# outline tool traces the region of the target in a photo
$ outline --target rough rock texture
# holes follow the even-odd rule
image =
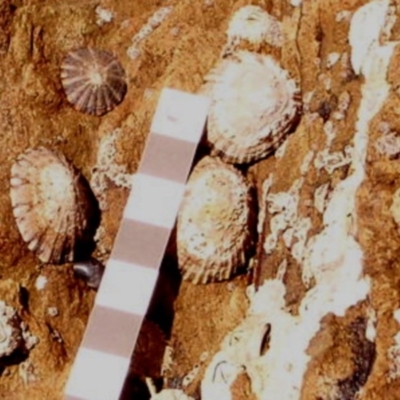
[[[94,293],[73,276],[72,265],[41,266],[21,240],[12,215],[8,191],[10,168],[15,156],[29,147],[42,145],[62,152],[84,173],[99,200],[102,216],[94,257],[107,261],[129,191],[129,176],[136,171],[161,88],[167,86],[193,92],[200,90],[204,77],[216,63],[226,43],[225,31],[234,12],[245,4],[260,5],[281,23],[283,37],[281,47],[258,45],[256,51],[272,54],[300,85],[303,101],[303,112],[296,130],[276,153],[245,172],[257,187],[259,203],[259,242],[253,272],[229,282],[200,286],[180,281],[173,255],[167,256],[148,318],[159,325],[169,342],[162,367],[165,387],[181,389],[196,399],[237,399],[322,400],[351,399],[400,399],[400,232],[394,195],[400,186],[400,74],[400,49],[395,41],[400,40],[400,1],[372,1],[358,27],[350,29],[352,14],[368,1],[364,0],[268,0],[264,1],[222,0],[75,1],[0,0],[0,186],[7,189],[0,192],[0,300],[13,307],[39,342],[21,357],[11,360],[0,371],[0,397],[6,399],[59,400],[94,300]],[[102,118],[77,113],[65,100],[59,77],[60,62],[68,51],[87,45],[116,52],[127,73],[128,91],[123,104]],[[237,340],[223,340],[243,326],[250,327],[253,320],[264,335],[246,328]],[[135,399],[151,397],[145,387]]]

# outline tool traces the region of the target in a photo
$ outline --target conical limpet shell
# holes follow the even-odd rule
[[[232,166],[224,163],[217,158],[205,157],[195,167],[189,179],[177,222],[177,243],[178,263],[183,275],[183,279],[198,283],[205,283],[229,279],[240,267],[244,266],[254,244],[255,226],[254,204],[250,186],[241,173]]]
[[[246,41],[253,45],[259,46],[264,43],[267,43],[275,47],[279,47],[282,46],[283,38],[281,23],[274,17],[260,7],[255,5],[247,5],[240,8],[235,12],[230,21],[227,32],[227,42],[224,53],[230,53],[242,41]]]
[[[10,194],[13,212],[20,234],[30,250],[34,251],[41,261],[47,263],[60,263],[73,261],[79,243],[86,244],[96,228],[98,206],[84,178],[68,163],[64,156],[58,155],[43,147],[29,149],[18,156],[11,169],[11,182]]]
[[[100,116],[110,111],[122,102],[127,90],[125,71],[116,57],[108,51],[89,48],[82,48],[71,52],[65,58],[61,67],[61,80],[68,100],[76,109],[85,113]]]
[[[279,146],[292,126],[300,109],[300,94],[295,82],[271,57],[245,51],[237,51],[231,57],[222,60],[209,76],[208,81],[203,90],[212,100],[209,112],[207,131],[207,140],[216,155],[220,156],[224,161],[238,164],[254,162],[266,156]]]

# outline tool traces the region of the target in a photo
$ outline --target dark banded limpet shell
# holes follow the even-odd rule
[[[101,116],[109,112],[122,102],[127,90],[126,75],[122,66],[116,57],[110,52],[103,50],[94,49],[89,47],[79,49],[68,53],[63,62],[61,68],[61,79],[68,101],[79,111],[92,115]]]

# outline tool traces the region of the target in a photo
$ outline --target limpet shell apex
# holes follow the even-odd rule
[[[204,94],[208,95],[211,99],[207,128],[207,142],[213,151],[212,155],[218,155],[225,161],[230,163],[245,164],[257,161],[265,157],[273,151],[281,144],[292,127],[300,111],[300,92],[294,80],[290,78],[288,72],[281,68],[272,57],[245,51],[237,51],[231,57],[221,60],[207,78],[207,82],[203,89]]]
[[[195,283],[206,283],[229,279],[237,272],[239,268],[244,266],[254,246],[256,218],[253,211],[254,207],[251,187],[242,174],[232,166],[226,164],[217,158],[205,157],[195,167],[189,179],[180,211],[178,215],[177,228],[177,242],[178,264],[185,280],[189,280]]]
[[[74,261],[80,243],[87,250],[88,244],[98,224],[98,205],[87,183],[74,167],[69,163],[63,155],[55,153],[43,147],[29,149],[18,156],[11,169],[10,194],[13,212],[19,232],[30,250],[34,251],[42,262],[55,264]]]
[[[127,91],[127,86],[125,72],[122,66],[118,60],[111,52],[89,48],[81,48],[70,52],[63,61],[61,68],[61,79],[68,101],[79,111],[92,115],[101,116],[112,110],[121,103],[124,98]]]

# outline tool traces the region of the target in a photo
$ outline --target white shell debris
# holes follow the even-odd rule
[[[322,214],[324,212],[328,198],[329,195],[330,185],[329,183],[326,183],[319,186],[315,189],[314,196],[314,207]]]
[[[339,94],[337,111],[334,112],[333,117],[338,120],[341,120],[345,118],[349,107],[352,100],[349,92],[345,91]]]
[[[46,276],[42,275],[39,275],[36,280],[35,283],[35,288],[38,290],[43,290],[47,284],[48,280]]]
[[[58,311],[57,307],[48,307],[47,310],[47,314],[52,317],[54,317],[58,315],[59,315],[59,311]]]
[[[18,369],[18,373],[25,385],[26,385],[30,384],[34,382],[38,379],[35,372],[35,368],[31,361],[29,359],[19,364]]]
[[[184,279],[197,283],[205,283],[228,279],[237,272],[238,268],[244,266],[253,247],[256,225],[255,217],[252,211],[253,207],[252,200],[251,187],[238,170],[216,158],[205,157],[195,167],[189,179],[184,197],[178,217],[177,228],[177,239],[179,267],[182,271]]]
[[[0,357],[10,356],[13,352],[19,348],[22,350],[29,350],[38,343],[38,339],[29,332],[26,324],[22,321],[13,307],[9,306],[3,301],[0,300]]]
[[[22,330],[22,334],[25,344],[24,346],[26,350],[30,350],[39,343],[39,338],[31,333],[28,329],[28,326],[23,320],[20,325],[20,326]]]
[[[400,331],[398,331],[394,337],[394,344],[388,349],[387,354],[388,359],[389,363],[389,370],[387,374],[388,381],[391,382],[400,378]],[[399,325],[400,323],[400,309],[398,309],[393,312],[393,317]]]
[[[176,389],[164,389],[160,392],[158,393],[156,392],[156,388],[152,379],[147,377],[146,379],[146,383],[149,390],[151,396],[150,400],[193,400],[193,398],[186,395],[182,390]]]
[[[17,314],[15,309],[11,307],[6,305],[3,301],[0,301],[0,357],[8,356],[12,354],[15,350],[23,344],[23,340],[21,326],[20,328],[21,321]]]
[[[110,133],[103,137],[101,139],[98,150],[96,163],[92,170],[90,184],[99,202],[99,206],[102,211],[106,210],[108,206],[107,197],[109,182],[110,181],[117,186],[129,189],[131,188],[132,175],[128,173],[127,168],[124,166],[116,163],[117,147],[117,141],[121,133],[121,129],[117,128]]]
[[[185,388],[192,384],[199,374],[205,361],[207,360],[209,356],[208,352],[204,352],[200,355],[199,360],[199,362],[195,363],[195,364],[191,370],[183,377],[182,382],[182,388]]]
[[[368,317],[367,321],[367,325],[365,331],[365,337],[372,343],[376,342],[377,332],[377,328],[378,318],[376,310],[371,307],[368,307],[366,311],[367,317]]]
[[[113,12],[111,12],[111,11],[101,7],[102,6],[98,6],[95,8],[96,18],[96,23],[98,26],[102,26],[107,23],[109,23],[113,20],[114,16]]]
[[[377,151],[382,155],[384,155],[390,159],[394,158],[400,154],[400,138],[396,132],[390,132],[386,133],[383,133],[376,141],[374,146]]]
[[[140,46],[141,42],[145,40],[154,30],[158,28],[161,24],[173,10],[173,6],[166,6],[160,8],[148,19],[146,23],[132,39],[132,44],[127,50],[127,56],[133,60],[140,56]]]
[[[333,53],[329,53],[327,57],[326,66],[328,69],[332,68],[337,62],[339,59],[341,55],[340,53],[336,52],[331,52]]]
[[[264,201],[267,208],[269,219],[270,232],[266,237],[263,246],[266,254],[271,254],[277,246],[280,235],[282,235],[283,242],[290,251],[293,257],[300,262],[302,258],[309,232],[312,226],[310,218],[300,216],[298,212],[298,208],[300,200],[300,192],[305,178],[300,178],[294,181],[290,189],[285,192],[269,193],[271,181],[266,179],[263,184],[263,191]]]
[[[200,366],[201,365],[197,364],[183,377],[182,383],[182,387],[185,388],[189,386],[195,379],[198,375],[200,371]]]
[[[87,241],[93,232],[94,216],[96,206],[88,185],[86,185],[82,177],[66,159],[63,155],[55,153],[43,147],[29,149],[18,156],[11,169],[11,182],[10,194],[13,211],[17,226],[24,241],[28,244],[28,248],[35,253],[42,262],[49,263],[58,263],[69,262],[74,259],[77,245]]]
[[[317,154],[314,160],[314,165],[317,170],[325,169],[330,176],[335,169],[351,164],[352,158],[353,148],[349,145],[344,148],[344,151],[332,152],[331,154],[327,148],[326,148],[319,152]]]
[[[173,6],[160,7],[149,19],[148,19],[146,23],[140,30],[132,39],[133,44],[137,44],[144,40],[154,30],[158,27],[173,10]]]
[[[345,10],[341,10],[336,14],[335,21],[339,23],[344,21],[348,21],[350,20],[352,15],[351,11]]]
[[[202,89],[211,99],[207,129],[207,140],[214,153],[227,162],[240,164],[258,161],[276,149],[281,144],[292,127],[300,110],[300,93],[294,80],[290,78],[288,72],[280,67],[272,57],[244,51],[238,51],[228,58],[222,60],[206,78],[207,83]]]

